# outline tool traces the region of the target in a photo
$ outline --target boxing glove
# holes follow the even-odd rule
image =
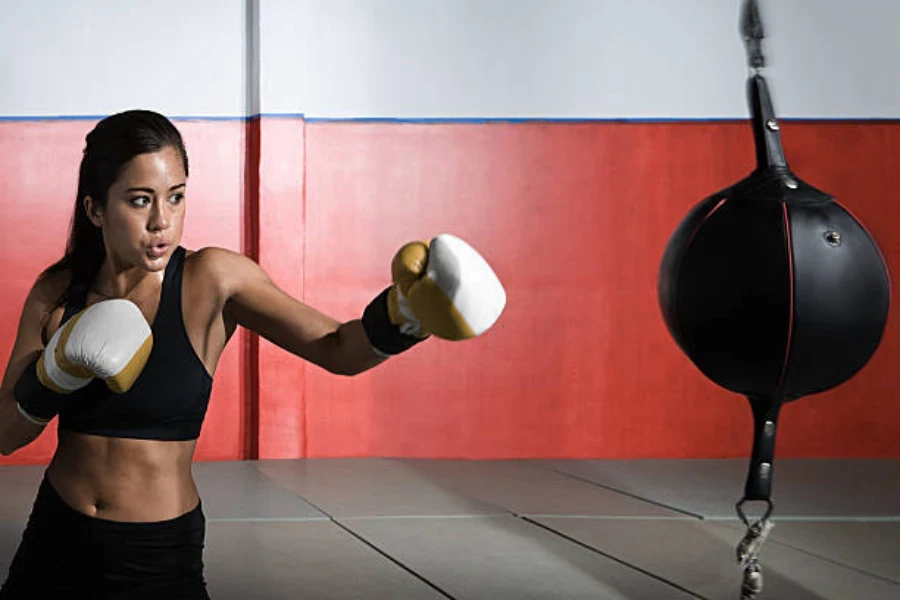
[[[94,377],[104,380],[109,389],[117,393],[123,393],[129,390],[146,364],[153,344],[152,332],[140,309],[131,301],[123,299],[113,299],[94,304],[76,314],[55,332],[37,362],[37,375],[42,385],[58,393],[68,394],[88,385]]]
[[[493,326],[503,312],[506,302],[505,290],[493,270],[477,251],[458,237],[443,233],[429,242],[421,241],[411,242],[401,247],[392,260],[392,285],[374,300],[367,308],[363,316],[363,325],[373,347],[382,354],[392,355],[403,351],[431,335],[447,340],[457,341],[477,337]]]

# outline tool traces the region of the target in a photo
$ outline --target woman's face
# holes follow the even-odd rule
[[[164,270],[173,251],[179,244],[182,236],[185,207],[186,177],[181,158],[175,148],[167,147],[159,151],[139,155],[127,163],[118,179],[109,189],[105,209],[94,205],[90,196],[85,199],[88,214],[95,225],[101,227],[108,254],[121,267],[137,267],[154,272]]]

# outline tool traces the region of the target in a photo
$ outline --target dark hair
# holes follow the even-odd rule
[[[168,147],[174,147],[181,157],[185,174],[188,175],[188,160],[182,137],[174,125],[165,117],[155,112],[144,110],[130,110],[104,118],[87,135],[79,172],[78,187],[65,254],[60,260],[43,272],[48,274],[68,269],[71,273],[71,279],[68,287],[57,303],[63,304],[75,286],[89,286],[105,260],[105,250],[101,231],[90,220],[84,206],[84,197],[91,196],[94,202],[102,207],[106,206],[108,190],[118,178],[126,164],[138,155],[158,151]]]

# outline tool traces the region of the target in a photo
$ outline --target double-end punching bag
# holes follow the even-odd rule
[[[865,229],[835,198],[798,178],[788,166],[767,84],[760,71],[764,66],[761,44],[763,33],[756,0],[745,0],[741,19],[751,72],[746,83],[758,166],[748,177],[714,194],[693,207],[674,232],[666,248],[659,272],[658,297],[666,326],[680,348],[706,377],[724,388],[748,397],[754,420],[753,449],[743,497],[735,508],[749,531],[738,548],[738,560],[744,570],[743,598],[751,598],[763,588],[757,556],[770,526],[773,463],[779,412],[784,403],[833,388],[848,380],[866,364],[882,340],[890,301],[889,275],[879,247]],[[746,501],[765,501],[766,514],[751,526],[742,508]]]

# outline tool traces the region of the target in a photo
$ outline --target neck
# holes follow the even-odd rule
[[[121,298],[130,297],[141,294],[141,290],[148,287],[156,288],[162,281],[164,277],[164,271],[150,271],[131,265],[127,265],[108,253],[99,271],[92,287],[95,292],[103,296],[111,298]]]

